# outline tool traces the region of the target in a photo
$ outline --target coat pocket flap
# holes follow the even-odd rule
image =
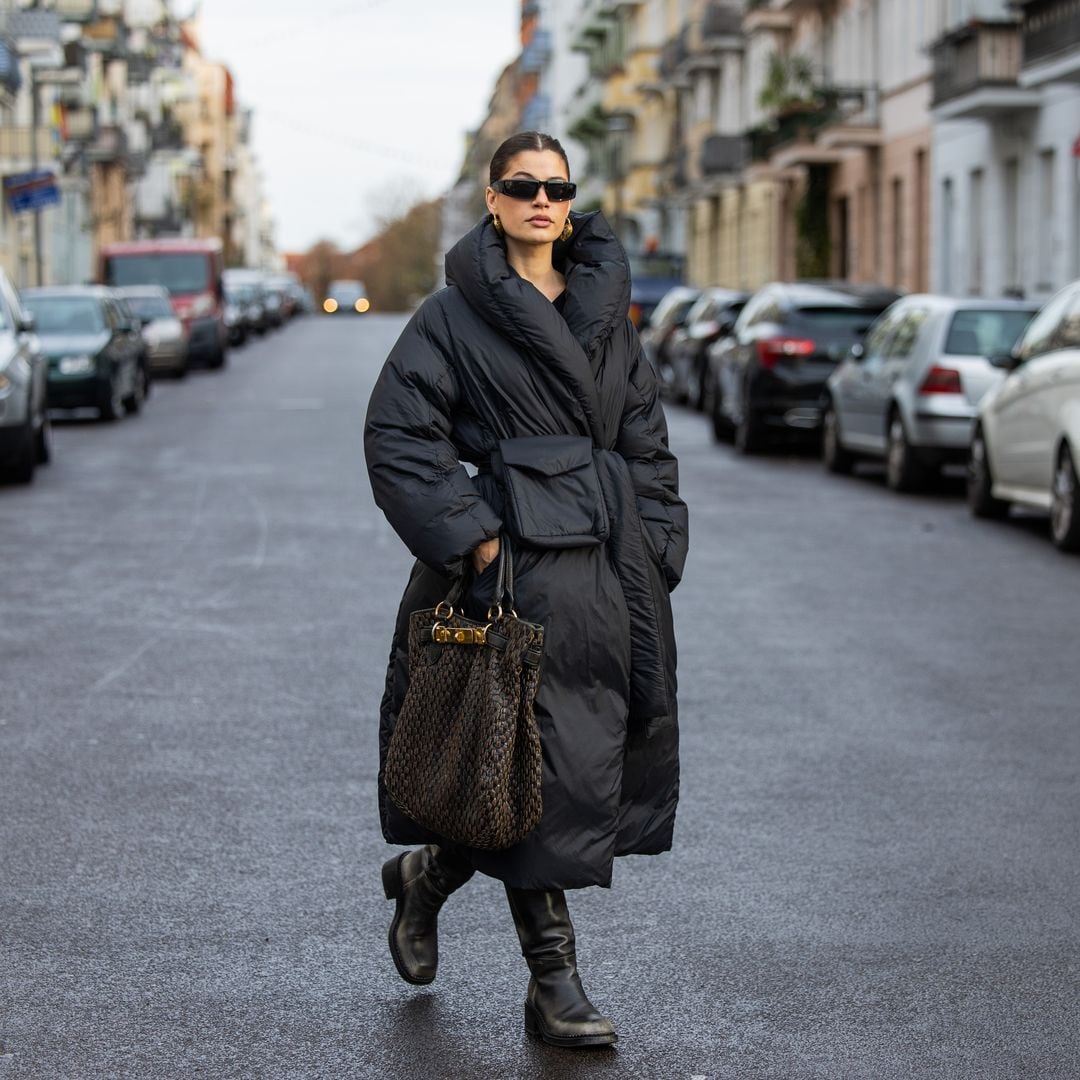
[[[578,436],[533,436],[502,440],[499,444],[499,452],[505,465],[546,476],[556,476],[584,466],[591,462],[593,450],[591,438]]]
[[[505,497],[505,524],[512,537],[525,545],[542,548],[568,548],[597,545],[604,542],[609,534],[607,514],[593,453],[593,443],[588,437],[556,435],[514,438],[500,441],[493,463]]]

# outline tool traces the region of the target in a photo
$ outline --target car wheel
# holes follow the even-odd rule
[[[137,366],[134,377],[134,385],[132,393],[124,399],[124,407],[129,415],[138,415],[145,401],[147,394],[147,379],[146,370],[141,366]]]
[[[822,455],[824,464],[829,471],[835,474],[847,474],[851,472],[855,463],[855,456],[844,447],[842,442],[839,421],[833,402],[831,400],[827,403],[822,422]]]
[[[886,455],[886,484],[892,490],[898,492],[913,492],[918,490],[925,484],[925,473],[916,455],[907,438],[906,430],[899,412],[894,411],[891,417],[887,436]]]
[[[739,421],[735,424],[734,435],[734,444],[737,451],[747,455],[756,453],[764,449],[766,445],[766,440],[764,426],[760,419],[754,415],[748,404],[744,403]]]
[[[51,460],[51,425],[47,414],[43,416],[35,438],[35,455],[38,464],[48,464]]]
[[[1051,510],[1051,535],[1054,543],[1061,551],[1072,552],[1080,551],[1080,508],[1077,504],[1078,477],[1071,453],[1067,446],[1062,446],[1053,482]]]
[[[706,383],[706,375],[702,370],[697,370],[692,377],[691,402],[692,408],[698,412],[704,412],[707,406],[708,394]]]
[[[17,449],[9,465],[4,471],[3,475],[6,480],[18,484],[28,484],[33,480],[37,457],[32,415],[28,416],[24,424],[20,427],[17,442]]]
[[[1002,519],[1008,515],[1010,508],[1010,502],[995,497],[992,493],[993,481],[984,433],[981,428],[977,428],[973,435],[968,457],[967,500],[970,512],[975,517],[987,519]]]
[[[227,362],[227,350],[222,346],[212,355],[208,365],[210,369],[219,370],[225,367]]]
[[[109,384],[109,396],[99,407],[99,418],[105,422],[114,422],[120,420],[125,412],[125,399],[115,374]]]

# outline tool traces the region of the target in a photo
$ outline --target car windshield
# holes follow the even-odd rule
[[[1010,351],[1033,317],[1034,312],[1014,309],[999,310],[989,309],[973,309],[969,310],[959,310],[953,315],[944,349],[945,354],[953,355],[989,356]]]
[[[209,257],[199,253],[162,253],[154,254],[113,256],[108,259],[106,271],[107,284],[117,287],[144,284],[160,285],[172,294],[187,294],[211,291]]]
[[[92,297],[45,296],[23,295],[24,304],[34,316],[36,331],[41,334],[77,334],[100,333],[105,330],[105,321],[100,302]]]
[[[174,317],[171,306],[165,298],[154,296],[132,296],[127,298],[131,307],[139,318],[145,320],[151,320]]]

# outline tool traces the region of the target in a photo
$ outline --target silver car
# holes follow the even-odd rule
[[[828,469],[839,473],[849,471],[859,457],[885,459],[887,486],[896,491],[918,490],[941,465],[966,461],[979,401],[1004,377],[986,358],[1009,350],[1023,332],[1038,306],[1023,301],[967,299],[928,295],[903,296],[883,312],[869,330],[863,344],[856,345],[828,379],[823,420],[823,458]]]
[[[34,330],[33,318],[24,308],[18,295],[4,273],[0,269],[0,479],[20,483],[29,483],[33,478],[36,465],[46,463],[50,456],[50,432],[47,411],[47,385],[48,363]]]
[[[113,290],[126,299],[140,322],[148,367],[151,372],[168,372],[179,378],[187,374],[189,363],[189,338],[183,324],[173,310],[168,292],[163,287],[149,285],[127,287]]]

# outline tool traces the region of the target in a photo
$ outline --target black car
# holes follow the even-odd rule
[[[669,391],[676,402],[689,404],[696,409],[703,409],[706,402],[708,381],[707,374],[709,347],[720,338],[731,334],[738,317],[751,294],[719,287],[705,288],[686,316],[685,320],[671,335],[669,344],[670,366],[670,380]]]
[[[102,420],[118,420],[125,412],[137,413],[145,400],[148,382],[145,366],[141,363],[143,350],[139,327],[123,309],[117,296],[106,287],[73,287],[29,289],[22,293],[23,303],[34,318],[36,331],[48,360],[48,404],[50,408],[96,407]]]
[[[781,434],[808,433],[816,435],[820,426],[826,380],[854,343],[860,342],[874,319],[900,295],[894,291],[876,285],[854,285],[838,282],[803,282],[767,284],[752,296],[741,313],[730,336],[718,340],[709,353],[712,422],[717,439],[733,437],[737,448],[747,453],[764,448]]]

